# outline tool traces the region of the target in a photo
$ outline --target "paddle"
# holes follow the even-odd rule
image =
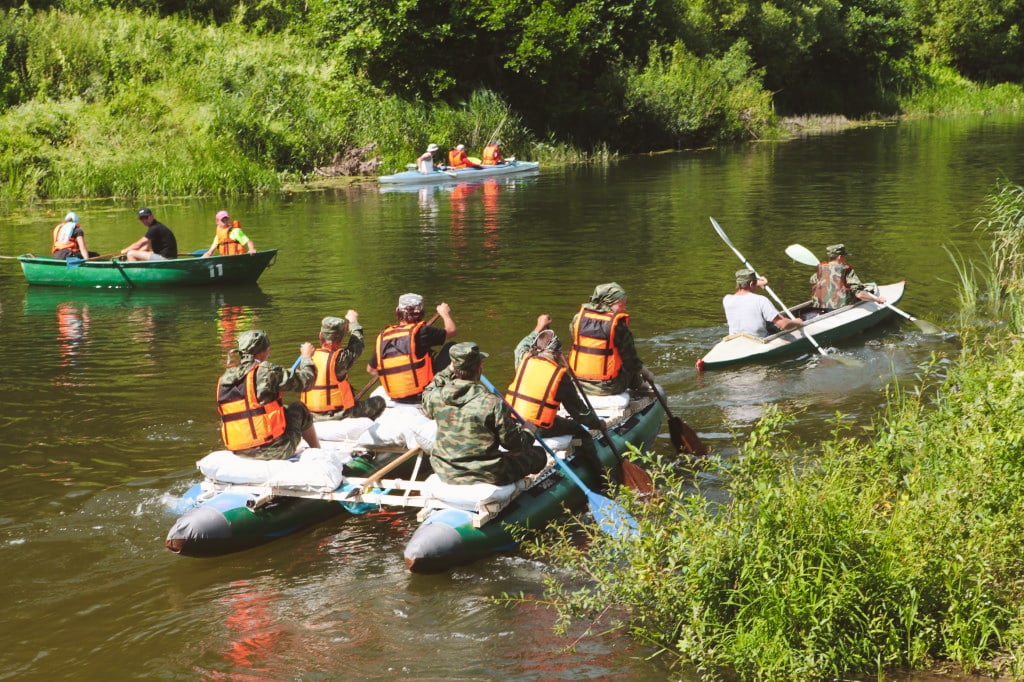
[[[416,446],[403,453],[366,479],[361,486],[350,489],[342,499],[346,500],[357,495],[372,489],[374,485],[381,480],[384,476],[421,451],[420,446]]]
[[[623,456],[609,434],[603,420],[599,420],[599,430],[615,456],[619,462],[623,484],[632,489],[644,494],[648,494],[654,491],[654,484],[649,474],[640,467]],[[596,413],[578,378],[561,353],[558,354],[577,392],[591,413]]]
[[[748,269],[754,271],[755,277],[759,277],[756,271],[737,248],[731,242],[717,221],[712,216],[710,220],[715,230],[720,237],[726,244],[732,250]],[[823,349],[809,332],[801,326],[800,330],[805,337],[822,356],[830,357],[828,353]],[[778,297],[769,286],[765,286],[765,289],[776,302],[783,310],[783,313],[792,319],[796,319],[792,313]],[[845,362],[845,358],[837,357],[841,362]]]
[[[535,434],[532,434],[535,439],[553,459],[565,475],[585,493],[590,511],[601,530],[613,537],[639,537],[639,528],[635,520],[622,506],[607,498],[596,493],[589,489],[567,463],[561,460],[552,450],[544,440]],[[489,390],[501,399],[516,420],[523,424],[526,422],[516,413],[488,379],[482,373],[479,380]]]
[[[706,457],[708,453],[705,445],[696,432],[680,418],[673,415],[664,396],[652,380],[644,375],[644,380],[648,383],[665,412],[668,418],[670,439],[678,454],[684,452],[700,457]]]
[[[121,256],[116,256],[110,259],[115,267],[127,283],[130,289],[136,287],[127,275],[124,270],[120,260]]]
[[[815,267],[819,265],[819,260],[810,250],[799,244],[791,244],[785,250],[786,254],[799,263]],[[923,333],[940,335],[945,333],[942,329],[930,322],[921,320],[901,310],[890,303],[886,302],[881,304],[914,323]]]

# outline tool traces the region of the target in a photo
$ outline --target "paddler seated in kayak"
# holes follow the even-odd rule
[[[417,169],[419,173],[427,175],[431,174],[435,171],[434,156],[432,155],[439,150],[438,144],[430,143],[424,153],[417,158]]]
[[[495,140],[487,145],[483,148],[481,161],[483,165],[498,165],[504,162],[504,160],[500,150],[500,141]]]
[[[239,364],[229,366],[219,379],[217,389],[218,412],[221,418],[221,435],[225,448],[238,455],[262,459],[288,459],[294,455],[300,441],[304,439],[310,447],[316,448],[320,446],[309,410],[298,400],[285,407],[282,400],[282,390],[304,391],[309,389],[315,378],[315,366],[312,360],[314,346],[308,342],[301,345],[299,363],[294,371],[268,362],[270,343],[264,330],[251,330],[242,333],[238,339]]]
[[[816,273],[810,277],[812,305],[820,314],[849,305],[859,300],[885,303],[885,298],[877,295],[862,282],[847,261],[848,254],[843,243],[826,246],[828,261],[819,264]]]
[[[423,406],[426,415],[437,422],[437,433],[430,459],[431,466],[442,482],[449,484],[487,483],[498,486],[507,485],[542,470],[547,465],[547,454],[539,446],[535,446],[531,432],[519,425],[502,399],[485,388],[479,381],[486,356],[473,341],[452,345],[449,366],[439,372],[424,393]]]
[[[433,378],[435,367],[445,368],[449,362],[448,352],[451,345],[448,341],[456,335],[457,327],[451,316],[450,306],[443,302],[436,306],[437,315],[443,320],[443,329],[423,322],[423,297],[414,293],[407,293],[400,296],[395,312],[397,322],[385,328],[377,337],[374,351],[366,368],[367,373],[378,376],[385,391],[392,400],[399,403],[418,404],[423,391]],[[431,353],[432,349],[441,346],[435,355]]]
[[[473,168],[478,169],[483,167],[471,161],[465,151],[465,146],[459,143],[455,148],[449,151],[448,158],[449,156],[448,166],[455,169],[468,168]]]
[[[51,254],[54,259],[65,260],[70,257],[81,258],[85,259],[91,257],[86,247],[83,228],[80,226],[77,214],[69,211],[62,222],[58,223],[53,229]]]
[[[641,388],[645,379],[653,384],[654,380],[639,358],[632,333],[628,326],[629,316],[626,311],[627,297],[625,290],[618,283],[612,282],[596,286],[589,302],[582,305],[580,310],[571,321],[572,344],[568,358],[569,365],[589,395],[614,395]]]
[[[315,350],[312,357],[316,377],[309,390],[300,392],[299,398],[312,414],[314,421],[337,420],[349,418],[362,418],[377,419],[387,406],[383,397],[374,396],[356,401],[348,376],[349,370],[364,349],[363,329],[358,320],[358,313],[350,308],[344,319],[332,316],[323,318],[319,335],[320,347]],[[348,343],[343,349],[342,344],[346,332],[350,332]]]
[[[573,436],[579,438],[581,444],[576,451],[599,475],[603,474],[604,468],[598,458],[595,445],[588,429],[599,429],[604,426],[601,420],[581,397],[574,385],[561,352],[561,342],[550,328],[551,317],[545,313],[538,317],[535,329],[522,340],[516,349],[517,369],[514,379],[508,387],[505,398],[516,414],[537,427],[537,435],[543,438],[562,436]],[[571,418],[559,415],[559,408],[564,406]]]
[[[755,272],[749,268],[736,271],[736,293],[724,295],[722,302],[729,328],[729,334],[745,333],[762,338],[781,330],[794,329],[803,325],[803,320],[790,318],[780,313],[770,301],[764,296],[754,293],[754,289],[767,287],[768,281],[765,277],[758,278]]]
[[[257,252],[253,241],[242,231],[239,221],[231,219],[227,210],[220,210],[215,217],[215,234],[213,242],[209,248],[201,257],[208,257],[215,253],[220,256],[239,255],[246,253],[253,255]]]

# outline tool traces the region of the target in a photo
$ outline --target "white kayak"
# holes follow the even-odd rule
[[[432,173],[426,174],[421,173],[415,169],[378,177],[378,182],[382,184],[400,184],[409,185],[428,184],[479,180],[487,178],[526,173],[539,170],[539,162],[520,161],[516,160],[495,165],[487,165],[479,168],[443,169],[435,169]]]

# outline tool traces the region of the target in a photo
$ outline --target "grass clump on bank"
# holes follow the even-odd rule
[[[818,680],[856,675],[878,675],[895,668],[925,668],[948,660],[968,671],[1000,672],[1019,679],[1024,673],[1024,409],[1024,338],[1021,334],[1024,189],[1006,183],[992,197],[992,213],[982,224],[993,231],[993,249],[985,268],[966,272],[997,272],[1001,285],[1000,308],[975,307],[975,312],[999,310],[1000,319],[965,319],[962,352],[956,362],[936,356],[919,374],[920,385],[890,387],[886,412],[877,419],[870,439],[855,438],[838,418],[827,441],[809,447],[786,434],[787,416],[770,409],[747,440],[740,457],[719,467],[731,499],[718,505],[691,490],[688,478],[651,462],[665,478],[664,494],[650,503],[630,507],[641,526],[642,539],[633,545],[596,534],[584,548],[565,534],[534,549],[566,572],[549,580],[549,597],[565,619],[594,618],[598,628],[619,626],[710,680],[734,674],[741,678]],[[965,296],[990,290],[988,283],[965,278]]]

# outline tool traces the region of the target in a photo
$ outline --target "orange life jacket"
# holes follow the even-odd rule
[[[377,337],[376,350],[378,365],[378,375],[385,390],[393,400],[419,395],[434,376],[430,354],[426,351],[421,357],[415,357],[415,334],[425,324],[421,321],[416,323],[396,324],[385,328]]]
[[[573,340],[568,360],[573,370],[580,379],[598,381],[611,379],[617,376],[623,364],[620,352],[614,345],[615,331],[620,323],[628,325],[629,317],[628,313],[600,312],[583,306],[572,326]]]
[[[498,145],[490,144],[485,146],[482,152],[482,159],[481,161],[482,165],[496,165],[502,162],[503,159],[499,150]]]
[[[247,249],[240,243],[230,237],[231,229],[240,228],[240,222],[236,220],[229,226],[218,225],[216,229],[216,237],[218,254],[223,256],[247,254]]]
[[[81,255],[77,239],[73,237],[74,228],[79,226],[77,223],[72,225],[65,238],[62,234],[67,223],[61,222],[53,228],[52,243],[52,254],[64,249],[68,249],[75,254]]]
[[[221,418],[221,435],[225,447],[232,451],[240,451],[269,444],[284,434],[286,429],[286,419],[285,410],[279,393],[274,400],[264,405],[259,403],[256,393],[256,375],[257,363],[246,374],[240,382],[230,386],[223,386],[218,380],[217,391],[218,412]]]
[[[355,403],[353,392],[347,377],[339,379],[336,373],[336,359],[342,349],[332,351],[325,348],[315,349],[312,359],[316,369],[316,379],[310,389],[299,393],[299,398],[312,413],[323,413],[339,411],[353,407]]]
[[[524,419],[543,429],[553,426],[560,404],[555,395],[567,370],[550,359],[541,356],[529,355],[521,363],[513,382],[509,385],[506,395],[506,400],[515,412]]]

